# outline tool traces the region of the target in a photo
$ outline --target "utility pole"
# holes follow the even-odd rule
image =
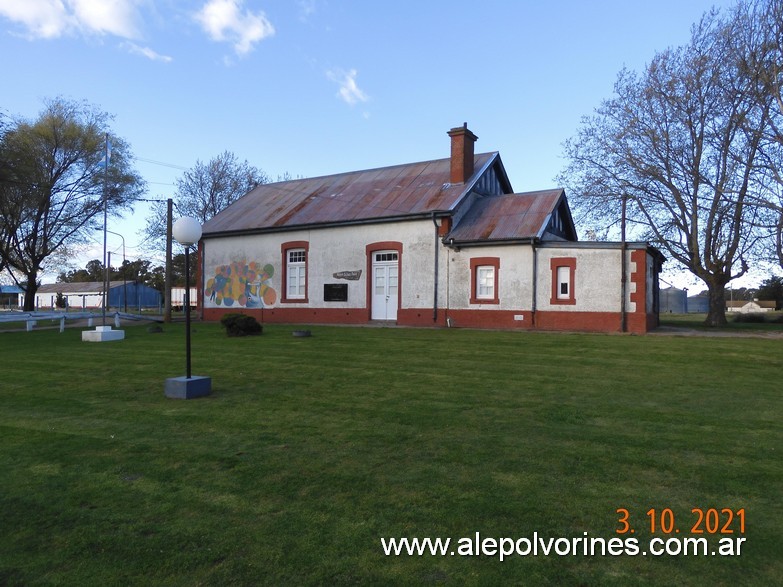
[[[104,275],[104,295],[102,317],[102,325],[106,327],[106,311],[108,303],[109,272],[107,258],[107,208],[108,210],[107,192],[109,157],[109,136],[107,132],[105,135],[104,171],[103,184],[103,249]]]
[[[622,198],[621,219],[621,246],[620,250],[621,262],[621,320],[620,329],[623,333],[627,331],[626,293],[626,280],[627,276],[626,263],[626,252],[627,248],[626,235],[626,221],[627,195],[623,194]]]
[[[105,311],[109,311],[109,296],[111,288],[111,251],[107,251],[107,267],[106,296],[106,300]]]
[[[164,322],[171,322],[172,300],[171,301],[172,278],[172,229],[173,201],[170,197],[167,201],[167,217],[166,240],[166,254],[164,284]]]

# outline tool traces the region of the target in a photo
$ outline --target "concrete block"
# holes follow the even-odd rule
[[[104,342],[124,339],[124,330],[112,330],[112,326],[97,326],[94,331],[82,331],[82,341],[93,342]]]
[[[211,391],[211,377],[203,376],[193,376],[190,378],[183,376],[165,379],[165,396],[169,398],[178,399],[192,399],[210,395]]]

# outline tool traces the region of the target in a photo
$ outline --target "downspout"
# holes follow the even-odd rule
[[[451,252],[447,252],[446,277],[446,296],[445,294],[446,301],[444,311],[445,309],[445,322],[447,327],[451,328],[453,325],[452,319],[449,315],[450,307],[450,294],[451,278],[450,274],[451,262]],[[444,236],[443,245],[450,251],[459,251],[459,247],[454,245],[454,239],[452,238],[448,241],[446,241]]]
[[[533,259],[532,260],[532,293],[531,316],[531,327],[536,328],[537,293],[537,246],[536,248],[537,239],[534,238],[531,242]]]
[[[432,215],[432,220],[435,228],[434,237],[434,279],[433,302],[433,322],[437,324],[438,314],[438,292],[439,270],[439,249],[438,245],[439,241],[439,227],[437,223],[435,212],[433,210]]]

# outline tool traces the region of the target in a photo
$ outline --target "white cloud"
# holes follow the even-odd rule
[[[247,9],[242,14],[243,0],[209,0],[194,17],[200,23],[203,29],[211,39],[220,42],[229,42],[233,44],[233,48],[237,55],[242,56],[250,52],[256,43],[275,34],[274,27],[262,11],[254,13]]]
[[[120,45],[125,49],[132,54],[143,56],[153,61],[160,61],[167,63],[173,61],[173,57],[159,54],[150,48],[148,47],[142,47],[131,42],[127,42]]]
[[[74,14],[81,26],[91,32],[106,33],[125,38],[137,38],[139,34],[136,4],[133,0],[68,0]]]
[[[27,0],[23,2],[16,0],[0,0],[0,15],[24,26],[27,30],[30,37],[39,38],[56,38],[78,25],[75,19],[68,11],[61,0]]]
[[[369,96],[359,88],[356,82],[357,71],[354,68],[347,72],[339,70],[331,70],[327,71],[327,77],[332,81],[336,82],[340,87],[337,94],[338,97],[348,104],[352,106],[360,102],[365,102],[369,100]]]
[[[137,9],[138,0],[0,0],[0,15],[23,26],[30,38],[57,38],[67,34],[110,34],[125,38],[136,38],[138,34],[138,23],[139,19]]]

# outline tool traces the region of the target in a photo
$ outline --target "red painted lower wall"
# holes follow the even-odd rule
[[[447,313],[447,317],[452,327],[482,328],[493,329],[532,329],[531,313],[526,311],[491,310],[485,309],[458,310],[449,309]],[[522,320],[515,319],[515,316],[522,317]]]
[[[439,309],[434,320],[434,310],[430,309],[400,309],[395,324],[402,326],[427,327],[458,327],[468,328],[598,332],[621,332],[621,317],[619,313],[605,312],[575,312],[537,311],[534,317],[531,311],[517,311],[477,309],[466,310]],[[253,316],[262,323],[321,324],[366,324],[371,322],[367,308],[338,309],[326,308],[292,308],[278,307],[270,309],[224,309],[206,308],[203,313],[203,318],[208,321],[218,321],[226,313],[239,312]],[[629,333],[643,334],[657,326],[657,316],[640,313],[628,313],[626,317],[626,328]]]
[[[261,323],[312,323],[335,324],[363,324],[369,322],[369,312],[363,308],[348,309],[318,308],[293,308],[277,307],[269,309],[248,309],[244,308],[228,309],[206,308],[203,312],[204,319],[208,321],[219,321],[224,314],[233,313],[241,313],[253,316]]]
[[[566,331],[605,332],[621,332],[621,313],[607,312],[572,312],[538,311],[535,316],[536,328],[543,330]]]

